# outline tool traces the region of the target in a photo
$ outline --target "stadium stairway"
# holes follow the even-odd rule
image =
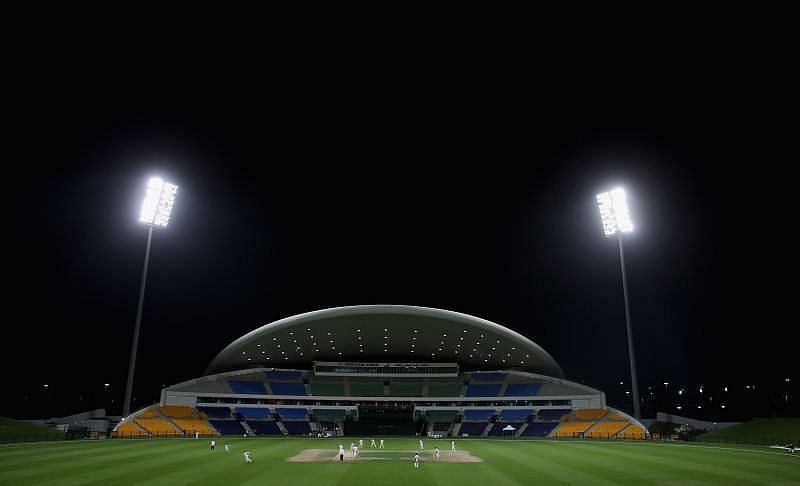
[[[525,429],[528,427],[529,423],[525,422],[522,426],[520,426],[515,434],[515,437],[522,437],[522,435]]]
[[[257,435],[245,420],[243,420],[239,422],[249,436],[253,436]]]
[[[484,437],[488,436],[490,432],[494,425],[495,424],[491,422],[487,424],[487,426],[482,433],[481,436]]]
[[[508,384],[507,383],[503,383],[500,388],[499,393],[498,391],[498,396],[501,397],[505,396],[506,390],[508,386]]]
[[[455,423],[451,431],[451,435],[456,437],[458,436],[460,432],[461,424],[460,422],[456,423]]]
[[[276,424],[283,434],[284,435],[288,435],[288,431],[284,425],[281,421],[277,421]]]

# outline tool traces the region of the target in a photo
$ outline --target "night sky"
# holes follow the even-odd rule
[[[147,178],[156,174],[180,186],[169,228],[154,231],[134,390],[140,405],[156,400],[161,387],[199,376],[217,353],[235,338],[273,320],[325,307],[365,304],[403,304],[444,308],[481,317],[518,331],[546,349],[572,379],[606,390],[629,376],[623,303],[617,242],[604,238],[594,194],[621,185],[627,188],[636,231],[624,241],[640,387],[665,380],[685,382],[778,378],[797,365],[795,336],[797,107],[796,87],[789,78],[730,58],[721,63],[627,65],[628,70],[609,75],[604,61],[575,67],[561,78],[542,80],[541,73],[523,68],[488,66],[480,73],[443,66],[394,70],[386,65],[372,73],[326,70],[307,75],[267,71],[254,78],[240,74],[156,79],[121,71],[97,77],[62,74],[58,84],[41,75],[21,84],[11,107],[7,167],[12,168],[10,221],[6,225],[6,297],[3,340],[4,380],[12,392],[1,413],[22,416],[23,395],[46,382],[57,396],[44,414],[69,413],[59,398],[110,383],[120,400],[124,390],[147,232],[137,220]]]

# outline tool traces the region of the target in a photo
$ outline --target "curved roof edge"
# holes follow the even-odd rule
[[[556,361],[543,348],[524,336],[514,331],[496,323],[470,315],[453,311],[435,308],[403,305],[358,305],[321,309],[288,317],[264,325],[240,337],[224,348],[212,361],[206,370],[206,375],[225,371],[225,362],[234,358],[240,346],[269,333],[293,326],[320,319],[353,315],[374,314],[394,314],[415,315],[425,317],[443,319],[464,323],[503,335],[524,345],[541,358],[545,365],[545,371],[558,378],[565,378],[564,372]]]

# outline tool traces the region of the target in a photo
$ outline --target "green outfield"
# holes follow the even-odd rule
[[[224,452],[225,439],[217,439],[216,452],[209,451],[209,440],[174,439],[112,440],[0,445],[0,484],[18,485],[31,484],[97,484],[101,485],[148,484],[204,484],[215,485],[244,484],[310,486],[343,485],[485,486],[555,484],[800,484],[800,454],[792,455],[762,447],[728,447],[703,444],[679,444],[648,442],[607,442],[572,440],[456,440],[457,450],[482,462],[448,462],[450,440],[427,440],[420,470],[414,470],[411,460],[418,443],[415,439],[387,438],[385,452],[366,448],[358,460],[341,463],[336,460],[339,439],[229,439],[232,452]],[[436,462],[429,453],[436,445],[442,449],[442,460]],[[245,465],[242,452],[246,448],[251,451],[254,463]],[[298,456],[311,462],[289,462]],[[349,450],[350,437],[342,441]]]

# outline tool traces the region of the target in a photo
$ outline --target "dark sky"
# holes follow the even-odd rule
[[[476,315],[519,331],[548,350],[571,378],[605,389],[629,374],[617,242],[604,239],[594,196],[620,183],[628,189],[636,230],[625,243],[633,323],[641,385],[669,380],[692,382],[778,375],[796,365],[793,302],[797,265],[796,240],[797,84],[767,57],[718,54],[685,60],[638,57],[570,64],[567,70],[546,70],[530,58],[521,63],[391,65],[296,71],[268,65],[252,75],[204,66],[180,76],[149,77],[117,67],[113,72],[52,69],[21,80],[10,109],[11,220],[6,226],[8,282],[3,358],[21,371],[4,374],[15,390],[40,382],[81,389],[108,382],[124,390],[147,229],[136,222],[147,176],[158,174],[180,186],[169,229],[154,231],[136,379],[136,392],[156,398],[161,386],[196,377],[227,343],[264,323],[299,313],[332,306],[385,303],[438,307]]]

